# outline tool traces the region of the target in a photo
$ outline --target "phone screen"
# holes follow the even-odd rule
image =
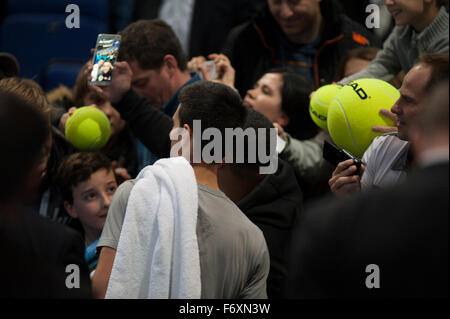
[[[112,78],[112,74],[114,67],[115,62],[118,54],[120,42],[120,35],[113,35],[99,34],[93,60],[93,68],[91,74],[91,83],[97,85],[107,85],[111,82]]]

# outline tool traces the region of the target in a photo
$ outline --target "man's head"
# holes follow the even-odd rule
[[[309,38],[309,33],[314,33],[318,23],[321,21],[320,0],[268,0],[268,3],[271,14],[280,26],[285,35],[289,38]]]
[[[58,170],[57,177],[57,182],[61,190],[65,208],[70,216],[74,218],[79,218],[85,230],[98,231],[102,229],[104,225],[111,200],[117,188],[117,184],[112,164],[108,158],[100,152],[79,152],[71,155],[62,161]]]
[[[390,110],[398,116],[398,137],[404,140],[408,140],[408,132],[410,125],[420,111],[421,107],[426,106],[426,97],[435,85],[443,81],[448,80],[449,72],[449,58],[448,54],[425,54],[420,57],[418,62],[414,66],[406,75],[400,90],[401,96]]]
[[[410,133],[412,146],[416,157],[421,161],[425,160],[426,152],[440,150],[446,152],[448,157],[449,143],[449,82],[445,81],[434,88],[427,98],[427,105],[413,123]]]
[[[193,154],[193,147],[198,147],[202,151],[205,146],[212,140],[211,136],[201,139],[204,132],[209,129],[214,129],[221,133],[222,138],[220,147],[224,155],[225,142],[224,140],[226,128],[237,128],[243,126],[247,114],[247,110],[243,105],[239,94],[229,87],[225,85],[208,81],[199,81],[183,88],[179,96],[180,105],[173,117],[174,128],[184,128],[185,132],[189,133],[191,154]],[[195,121],[200,120],[201,128],[199,136],[194,136]],[[172,148],[179,142],[172,140]]]
[[[270,160],[278,160],[276,152],[276,130],[270,120],[258,111],[249,108],[247,118],[244,127],[244,132],[249,134],[243,138],[242,145],[235,144],[234,163],[223,163],[218,171],[218,180],[220,189],[233,201],[237,203],[264,179],[267,174],[261,171],[261,167],[267,167]],[[244,162],[238,162],[236,152],[242,152]],[[275,172],[278,165],[277,161],[274,166]],[[270,139],[272,133],[274,138]],[[252,140],[250,137],[254,133]]]
[[[141,20],[129,25],[120,33],[122,36],[121,45],[119,51],[119,60],[128,62],[133,73],[132,82],[132,88],[137,92],[145,96],[153,106],[160,108],[180,88],[175,82],[177,74],[186,71],[187,65],[187,61],[182,49],[180,42],[172,29],[166,22],[158,19],[152,20]]]
[[[42,113],[38,111],[38,107],[33,105],[18,95],[5,91],[0,88],[0,147],[2,154],[0,157],[0,166],[3,170],[3,175],[0,181],[0,205],[15,200],[28,200],[36,195],[40,181],[40,163],[43,156],[42,152],[45,142],[48,138],[49,134],[49,125]]]

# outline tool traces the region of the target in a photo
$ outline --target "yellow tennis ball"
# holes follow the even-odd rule
[[[374,138],[383,133],[377,133],[372,131],[372,126],[395,126],[395,123],[389,119],[379,114],[381,108],[390,110],[400,96],[399,92],[395,87],[384,81],[376,79],[359,79],[345,86],[338,92],[329,106],[328,113],[328,128],[330,135],[338,147],[346,150],[357,157],[361,157],[372,142]]]
[[[312,119],[316,125],[323,129],[328,130],[327,125],[327,117],[329,104],[333,101],[333,99],[342,87],[338,85],[334,84],[329,84],[321,87],[315,92],[311,98],[310,103],[309,109],[310,115]]]
[[[106,145],[110,136],[110,123],[108,117],[100,110],[94,107],[81,107],[74,112],[67,120],[65,128],[65,133],[66,137],[73,146],[79,150],[83,151],[96,150],[100,149]]]

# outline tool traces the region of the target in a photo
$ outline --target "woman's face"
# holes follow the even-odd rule
[[[252,108],[266,116],[271,122],[276,122],[285,127],[288,123],[288,119],[281,107],[282,103],[282,99],[281,92],[283,83],[282,82],[282,76],[277,73],[267,73],[257,81],[253,89],[247,91],[244,101],[245,105]]]

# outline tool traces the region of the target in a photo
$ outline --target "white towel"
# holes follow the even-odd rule
[[[146,166],[137,177],[138,181],[131,191],[126,210],[125,217],[105,298],[192,299],[199,299],[201,295],[201,285],[199,252],[196,231],[198,208],[198,195],[196,179],[192,168],[184,157],[158,160],[153,166]]]

